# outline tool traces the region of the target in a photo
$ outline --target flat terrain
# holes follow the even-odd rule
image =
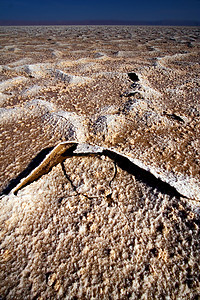
[[[6,299],[198,299],[200,292],[199,280],[200,164],[200,27],[100,26],[32,26],[26,27],[0,27],[0,189],[2,193],[0,204],[0,298]],[[57,153],[51,168],[43,167],[44,171],[15,194],[11,190],[35,168],[42,165],[46,155],[60,142],[73,142],[80,146],[76,152],[68,151],[69,156]],[[94,146],[90,152],[84,150],[90,145]]]

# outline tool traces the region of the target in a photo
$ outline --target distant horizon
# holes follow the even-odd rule
[[[166,26],[200,26],[200,0],[170,0],[164,1],[150,0],[99,0],[95,1],[91,0],[36,0],[32,1],[22,0],[0,0],[0,25],[9,25],[13,26],[22,25],[84,25],[155,25]]]
[[[166,20],[146,21],[142,20],[138,21],[117,20],[60,20],[62,21],[54,20],[36,21],[30,20],[32,21],[26,20],[0,20],[0,26],[51,26],[61,25],[59,26],[76,25],[100,25],[98,26],[105,25],[119,25],[130,26],[128,25],[143,26],[176,26],[200,26],[200,22],[196,20]]]

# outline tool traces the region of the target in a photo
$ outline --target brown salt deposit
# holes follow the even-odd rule
[[[0,174],[1,194],[0,207],[0,299],[194,299],[198,299],[200,292],[199,279],[200,163],[200,109],[199,98],[200,94],[199,79],[200,36],[198,27],[146,27],[118,26],[57,26],[35,27],[0,27],[0,141],[1,153]],[[70,141],[78,145],[77,150],[53,156],[57,144]],[[39,174],[26,182],[17,193],[13,193],[15,187],[31,174]],[[43,165],[42,172],[36,171]]]

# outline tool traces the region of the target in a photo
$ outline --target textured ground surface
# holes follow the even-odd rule
[[[0,298],[5,299],[176,299],[196,299],[200,296],[199,275],[200,173],[200,106],[199,102],[200,90],[200,28],[166,27],[114,27],[63,26],[59,27],[0,27],[0,145],[1,149],[0,164],[0,188],[3,194],[0,201]],[[15,196],[12,192],[5,196],[7,186],[14,186],[16,179],[27,175],[32,161],[32,170],[48,152],[46,148],[53,147],[63,141],[72,141],[106,147],[127,157],[97,154],[72,156],[54,166],[50,171],[20,190]],[[162,179],[157,181],[153,175]]]

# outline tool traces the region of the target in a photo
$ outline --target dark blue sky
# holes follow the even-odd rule
[[[200,0],[119,0],[44,0],[0,0],[0,20],[18,20],[41,21],[60,21],[67,20],[65,21],[78,20],[82,21],[85,20],[110,20],[147,21],[170,20],[200,21]]]

